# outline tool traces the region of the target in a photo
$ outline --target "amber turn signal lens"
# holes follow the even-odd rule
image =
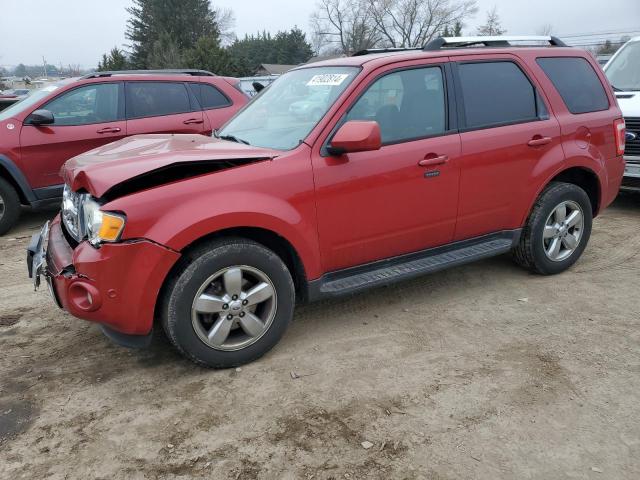
[[[118,239],[121,232],[124,227],[125,221],[122,217],[115,215],[107,213],[103,213],[102,223],[98,232],[98,238],[103,241],[110,241],[112,242]]]

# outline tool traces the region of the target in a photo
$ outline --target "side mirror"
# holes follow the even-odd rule
[[[347,122],[340,127],[333,137],[328,148],[328,152],[332,155],[341,155],[347,153],[378,150],[381,148],[382,144],[380,127],[378,123],[374,121],[359,121],[353,120]]]
[[[34,125],[48,125],[54,123],[54,116],[52,112],[48,110],[42,109],[33,111],[26,119],[24,123]]]

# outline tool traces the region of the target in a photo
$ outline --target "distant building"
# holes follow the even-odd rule
[[[261,64],[255,72],[255,76],[274,76],[281,75],[294,68],[298,66],[296,65],[269,64]]]

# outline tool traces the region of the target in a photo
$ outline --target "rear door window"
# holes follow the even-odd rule
[[[127,82],[127,119],[169,115],[188,112],[192,110],[191,108],[189,95],[186,87],[184,83],[172,82]]]
[[[204,83],[189,83],[189,87],[199,103],[202,109],[206,110],[224,107],[231,105],[232,103],[225,95],[214,86]]]
[[[562,98],[569,111],[575,114],[606,110],[610,107],[606,93],[602,84],[593,68],[586,59],[578,57],[548,57],[536,59],[538,64],[549,78]]]
[[[535,89],[527,77],[515,63],[509,61],[458,63],[458,72],[462,94],[464,115],[467,130],[519,123],[538,119],[540,108]]]

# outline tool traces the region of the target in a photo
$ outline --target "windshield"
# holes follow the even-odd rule
[[[13,104],[0,112],[0,121],[3,121],[16,115],[48,96],[54,91],[60,88],[62,84],[53,84],[34,91],[32,94]]]
[[[617,89],[624,91],[640,91],[640,40],[634,42],[630,42],[623,46],[619,52],[606,66],[605,72],[611,84]]]
[[[218,137],[267,148],[282,150],[291,150],[300,144],[359,72],[359,68],[351,67],[311,67],[286,73],[256,97],[218,132]]]

